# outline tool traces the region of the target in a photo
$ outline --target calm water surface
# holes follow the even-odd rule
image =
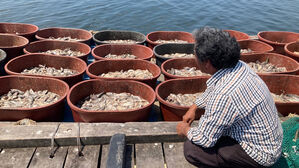
[[[207,25],[224,29],[232,29],[237,30],[251,34],[255,34],[260,31],[268,30],[289,31],[299,32],[299,0],[271,0],[267,1],[259,0],[192,0],[185,1],[181,0],[141,0],[137,1],[129,0],[81,0],[77,1],[65,0],[0,0],[0,22],[19,22],[35,24],[41,28],[52,27],[68,27],[98,30],[109,29],[138,31],[142,33],[146,34],[152,31],[163,30],[178,30],[191,32],[196,28]]]

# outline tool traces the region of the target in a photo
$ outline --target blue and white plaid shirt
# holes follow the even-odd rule
[[[188,139],[194,143],[204,147],[213,147],[217,141],[222,136],[229,136],[237,141],[249,156],[262,166],[269,166],[275,163],[280,156],[282,150],[281,148],[283,136],[283,132],[274,102],[269,90],[265,84],[255,72],[243,62],[240,60],[234,68],[222,69],[216,72],[207,82],[207,88],[203,95],[194,102],[200,108],[205,108],[205,112],[200,118],[198,127],[191,128],[188,133]]]

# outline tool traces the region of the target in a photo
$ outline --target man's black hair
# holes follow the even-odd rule
[[[211,63],[217,70],[225,68],[231,68],[235,66],[236,65],[240,58],[240,47],[238,43],[234,37],[231,37],[229,33],[215,28],[205,27],[196,30],[192,33],[195,39],[195,44],[194,48],[196,56],[199,60],[199,61],[204,62],[208,60],[210,60]]]

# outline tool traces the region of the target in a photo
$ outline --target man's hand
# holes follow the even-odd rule
[[[185,122],[191,125],[191,124],[195,119],[197,107],[194,103],[188,110],[183,117],[183,122]]]
[[[183,121],[184,122],[179,122],[177,125],[176,129],[179,136],[187,136],[187,134],[191,127],[190,128],[190,124]]]

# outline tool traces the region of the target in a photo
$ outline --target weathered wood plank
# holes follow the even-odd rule
[[[144,144],[135,144],[136,154],[136,167],[139,168],[163,168],[164,166],[164,161],[162,147],[161,143],[148,143]]]
[[[184,156],[183,149],[183,147],[184,143],[180,143],[182,142],[178,143],[164,143],[163,145],[165,157],[165,161],[166,161],[167,168],[194,168],[196,167],[187,162]]]
[[[98,167],[98,163],[100,151],[100,145],[93,145],[89,146],[84,146],[82,153],[83,153],[83,156],[79,156],[78,154],[78,150],[77,146],[73,146],[69,147],[68,152],[68,154],[65,163],[65,168],[76,168],[81,167],[96,168]]]
[[[8,149],[3,149],[0,154],[0,159],[1,167],[8,168],[16,167],[19,168],[26,168],[29,164],[34,153],[36,148],[6,148]]]
[[[131,144],[140,143],[169,142],[182,142],[186,139],[178,136],[176,132],[176,128],[177,122],[130,122],[126,123],[80,123],[80,134],[81,142],[85,145],[90,145],[109,144],[111,136],[118,133],[126,135],[126,141]],[[24,126],[18,126],[0,127],[0,148],[25,147],[46,147],[51,145],[51,139],[56,130],[58,123],[57,124]],[[60,146],[73,146],[77,144],[78,128],[78,123],[61,123],[57,132],[55,135],[55,142]]]
[[[109,149],[109,145],[102,145],[101,151],[100,168],[106,168],[106,166],[108,155]]]
[[[51,148],[49,147],[40,147],[38,148],[37,148],[35,153],[29,166],[31,168],[41,168],[39,167],[46,168],[62,168],[64,164],[67,153],[68,147],[58,147],[56,151],[53,158],[50,158],[51,150]]]

